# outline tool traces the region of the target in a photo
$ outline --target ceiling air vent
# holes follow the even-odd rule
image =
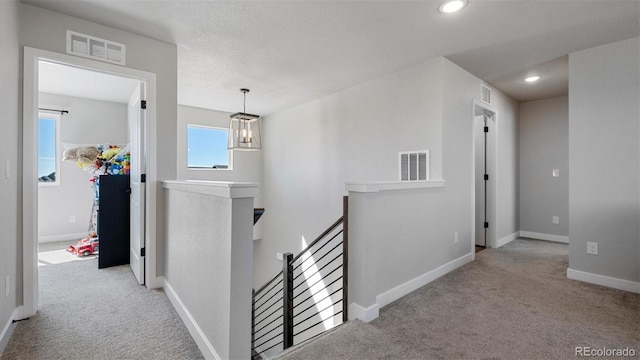
[[[489,104],[491,104],[491,89],[483,84],[481,84],[481,100],[486,103]]]
[[[429,172],[429,150],[420,150],[422,151],[401,152],[399,153],[400,171],[400,181],[424,181],[429,180],[430,175]]]
[[[125,45],[111,41],[71,31],[67,30],[67,53],[70,54],[107,62],[121,65],[125,65]]]

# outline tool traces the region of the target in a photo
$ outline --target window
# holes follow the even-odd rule
[[[231,152],[227,149],[228,137],[228,130],[224,129],[194,125],[188,125],[187,144],[187,164],[189,169],[231,169]]]
[[[60,170],[59,138],[59,131],[60,115],[40,113],[38,119],[38,181],[40,185],[59,185]]]

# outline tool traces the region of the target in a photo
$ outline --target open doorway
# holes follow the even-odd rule
[[[492,247],[495,240],[494,234],[495,222],[495,175],[495,139],[496,111],[487,104],[474,101],[473,110],[474,168],[473,172],[474,202],[474,241],[476,252],[488,247]]]
[[[100,268],[129,263],[129,196],[130,148],[130,130],[127,106],[130,98],[140,85],[138,80],[41,60],[38,64],[38,216],[39,267],[75,261],[94,259]],[[113,192],[113,184],[120,184],[120,193]],[[104,235],[101,247],[98,224],[101,218],[100,235]],[[98,258],[101,249],[105,256]],[[116,230],[118,236],[109,237]],[[104,198],[100,206],[100,193]]]
[[[144,140],[155,137],[155,126],[144,126],[155,122],[155,107],[143,100],[155,101],[155,75],[146,72],[42,50],[25,47],[23,121],[24,142],[23,147],[23,215],[24,219],[23,238],[23,291],[24,305],[19,316],[23,319],[36,313],[38,305],[38,261],[39,215],[38,217],[40,188],[38,181],[38,125],[41,103],[41,93],[39,75],[40,70],[46,71],[46,65],[54,65],[61,69],[81,71],[120,80],[121,84],[127,80],[136,86],[120,95],[127,100],[127,104],[123,105],[123,115],[127,118],[121,130],[124,135],[125,143],[130,145],[131,164],[136,163],[136,169],[131,169],[131,175],[136,174],[138,183],[144,182],[148,168],[155,168],[155,158],[148,162],[141,160],[155,150],[155,142],[150,143],[148,151]],[[148,276],[154,279],[149,287],[157,287],[155,253],[146,264],[142,258],[145,246],[155,251],[155,238],[153,233],[145,235],[138,230],[156,226],[149,220],[155,218],[154,210],[147,217],[142,210],[146,207],[153,208],[155,204],[155,185],[148,188],[144,186],[137,186],[138,193],[136,201],[128,200],[136,205],[139,211],[132,217],[137,223],[131,228],[136,230],[138,236],[135,249],[128,249],[135,266],[134,273],[139,283],[143,284]],[[77,223],[94,216],[89,212],[82,214],[66,214],[64,222]],[[86,99],[90,91],[104,93],[107,86],[98,82],[90,83],[90,87],[86,88],[83,94]],[[78,81],[67,78],[58,81],[67,84],[78,85]],[[102,129],[113,126],[113,121],[103,120]],[[80,140],[75,145],[83,145],[101,141]],[[64,182],[64,173],[59,173],[58,183]],[[110,139],[102,139],[108,143],[115,142]],[[62,143],[58,155],[62,154]],[[151,270],[145,274],[146,267]],[[56,94],[59,100],[62,95]],[[127,184],[129,190],[132,186]],[[61,143],[66,139],[60,139]]]

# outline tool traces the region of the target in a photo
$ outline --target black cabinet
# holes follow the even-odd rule
[[[102,175],[99,177],[98,204],[98,215],[97,228],[99,239],[99,247],[98,268],[104,268],[126,264],[129,264],[130,256],[130,175]]]

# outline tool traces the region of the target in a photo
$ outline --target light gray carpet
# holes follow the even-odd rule
[[[368,323],[353,320],[331,333],[285,354],[279,359],[556,359],[575,359],[575,346],[588,346],[594,348],[634,348],[637,359],[640,355],[640,295],[566,279],[568,252],[567,245],[534,240],[518,239],[499,249],[488,249],[477,254],[474,261],[383,308],[378,319]]]
[[[149,290],[137,284],[128,265],[97,270],[97,258],[39,267],[40,285],[40,307],[37,315],[26,321],[19,322],[2,356],[2,360],[25,359],[66,359],[203,359],[202,355],[163,291]]]

